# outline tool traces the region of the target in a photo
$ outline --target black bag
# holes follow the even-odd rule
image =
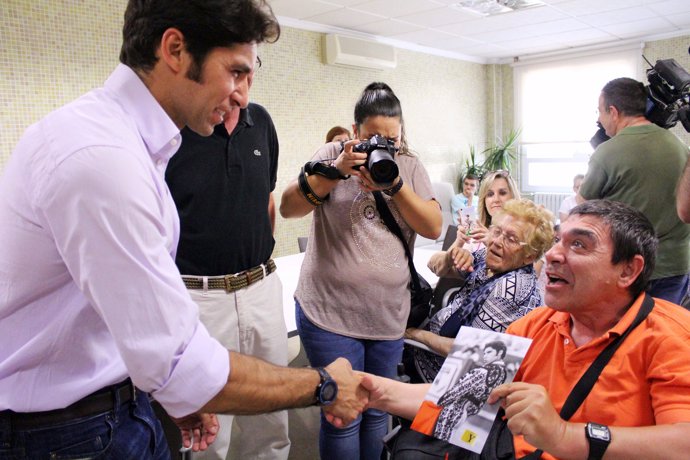
[[[400,228],[391,213],[381,193],[382,192],[373,192],[378,211],[389,230],[399,238],[402,244],[406,254],[411,276],[410,290],[411,292],[411,305],[406,328],[414,327],[417,328],[430,316],[433,289],[427,281],[421,276],[416,271],[411,253]]]
[[[507,427],[507,423],[503,418],[503,410],[499,409],[497,420],[493,424],[481,454],[475,453],[437,438],[430,436],[402,426],[385,441],[385,447],[391,455],[390,460],[514,460],[513,435]]]
[[[407,323],[407,327],[419,327],[429,316],[431,309],[431,302],[433,294],[433,289],[427,281],[415,271],[413,276],[411,287],[411,305]],[[416,288],[414,283],[414,276],[415,274],[418,279],[419,288]]]
[[[413,460],[417,459],[428,460],[513,460],[515,457],[512,434],[508,428],[503,409],[499,409],[497,417],[493,424],[481,454],[477,454],[439,439],[415,431],[410,428],[400,426],[396,433],[392,433],[384,442],[386,448],[390,454],[390,460]],[[646,293],[645,298],[635,318],[628,328],[621,335],[616,337],[595,359],[572,389],[559,413],[564,420],[568,421],[580,406],[591,390],[603,370],[617,349],[628,335],[645,319],[654,307],[654,300]],[[542,450],[538,449],[518,460],[537,460],[541,459]]]

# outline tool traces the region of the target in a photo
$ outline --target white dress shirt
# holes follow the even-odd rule
[[[223,388],[229,373],[228,353],[199,322],[197,306],[191,301],[173,259],[179,236],[179,217],[163,176],[168,161],[177,150],[181,139],[179,130],[134,72],[126,66],[119,65],[103,86],[52,113],[27,129],[6,167],[0,185],[0,408],[23,412],[45,411],[64,407],[103,387],[123,380],[129,375],[139,388],[152,394],[172,416],[182,416],[197,410]]]

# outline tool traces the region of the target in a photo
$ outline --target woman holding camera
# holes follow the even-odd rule
[[[416,233],[435,240],[440,235],[442,221],[439,203],[435,202],[428,174],[417,157],[410,153],[405,142],[401,104],[391,88],[383,83],[372,83],[366,87],[355,107],[353,130],[356,139],[343,143],[329,143],[320,148],[284,192],[279,210],[283,217],[301,217],[313,211],[314,215],[307,248],[295,296],[297,328],[311,365],[320,368],[340,356],[347,358],[355,369],[392,378],[396,377],[403,346],[403,335],[410,306],[410,273],[401,241],[385,226],[378,212],[372,191],[383,192],[385,201],[400,227],[409,247],[413,248]],[[329,424],[322,415],[320,438],[320,454],[323,459],[379,459],[383,445],[381,441],[387,430],[387,414],[377,410],[367,410],[360,419],[342,430]],[[398,170],[398,174],[386,183],[375,182],[369,171],[377,166],[366,161],[380,155],[380,150],[391,151],[397,168],[385,167],[383,171]]]

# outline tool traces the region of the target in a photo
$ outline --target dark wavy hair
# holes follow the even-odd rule
[[[148,72],[153,69],[157,61],[156,52],[164,32],[170,28],[177,28],[184,36],[186,48],[194,60],[194,65],[188,76],[194,80],[199,81],[202,67],[207,54],[213,49],[219,47],[230,47],[236,44],[274,42],[280,37],[280,27],[270,7],[265,0],[129,0],[124,16],[123,42],[120,54],[120,61],[133,69]]]
[[[651,223],[645,215],[636,209],[626,204],[620,202],[607,200],[589,200],[575,207],[570,211],[569,215],[590,215],[600,218],[609,228],[609,232],[614,246],[611,261],[613,265],[623,262],[627,262],[633,259],[635,255],[641,255],[644,260],[644,269],[629,288],[631,294],[636,297],[646,289],[654,270],[658,243],[658,239]]]
[[[411,155],[407,142],[401,104],[400,101],[393,91],[387,84],[380,82],[372,82],[363,91],[355,106],[354,113],[354,121],[358,127],[365,122],[367,118],[376,116],[395,117],[400,118],[401,128],[401,134],[399,154]]]
[[[484,345],[484,349],[489,348],[491,348],[495,350],[501,357],[501,358],[505,358],[505,357],[507,353],[507,347],[504,342],[500,341],[491,341],[493,342],[489,342]]]

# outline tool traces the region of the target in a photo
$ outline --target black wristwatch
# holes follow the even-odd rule
[[[589,446],[589,451],[588,460],[600,460],[603,456],[607,448],[611,441],[611,434],[609,429],[607,426],[590,422],[586,424],[585,431]]]
[[[337,383],[334,381],[324,368],[316,368],[320,376],[320,382],[315,391],[315,405],[322,406],[330,405],[337,397],[338,389]]]
[[[329,179],[334,180],[339,179],[343,180],[348,179],[351,175],[343,176],[340,172],[335,166],[327,165],[319,161],[313,161],[307,162],[304,166],[304,171],[309,175],[320,175]]]

